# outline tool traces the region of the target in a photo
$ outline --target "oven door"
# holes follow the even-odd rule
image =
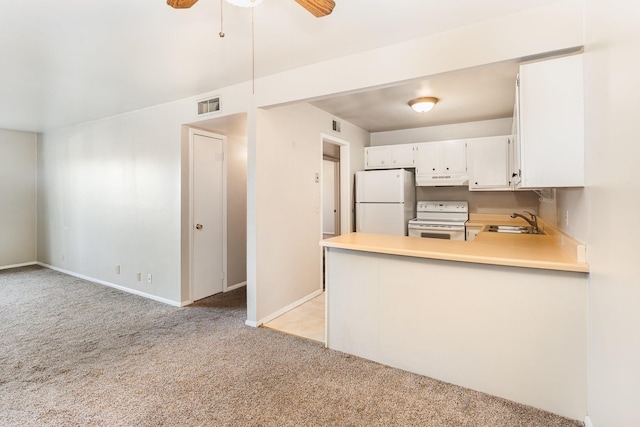
[[[410,237],[433,238],[447,240],[465,240],[465,229],[464,225],[460,226],[455,225],[451,225],[419,224],[410,222],[408,225],[408,234]]]

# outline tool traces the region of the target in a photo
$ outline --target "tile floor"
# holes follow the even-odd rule
[[[263,326],[271,329],[323,343],[325,340],[325,292],[269,322],[265,323]]]

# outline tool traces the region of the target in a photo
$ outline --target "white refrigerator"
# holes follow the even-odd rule
[[[408,220],[415,218],[415,182],[413,172],[402,169],[392,169],[390,170],[373,170],[356,172],[355,180],[356,184],[356,231],[370,233],[397,235],[407,235]]]

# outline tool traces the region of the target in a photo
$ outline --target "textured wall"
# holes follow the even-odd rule
[[[36,167],[37,157],[36,153],[37,139],[36,134],[3,130],[0,130],[0,268],[7,266],[36,262],[36,192],[37,172]]]

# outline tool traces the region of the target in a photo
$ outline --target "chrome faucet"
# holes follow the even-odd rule
[[[531,233],[533,234],[537,234],[539,230],[538,231],[537,216],[532,213],[528,211],[523,211],[526,213],[530,215],[531,219],[527,218],[527,217],[519,213],[513,213],[510,215],[512,219],[513,218],[519,217],[523,219],[529,223],[532,228]]]

